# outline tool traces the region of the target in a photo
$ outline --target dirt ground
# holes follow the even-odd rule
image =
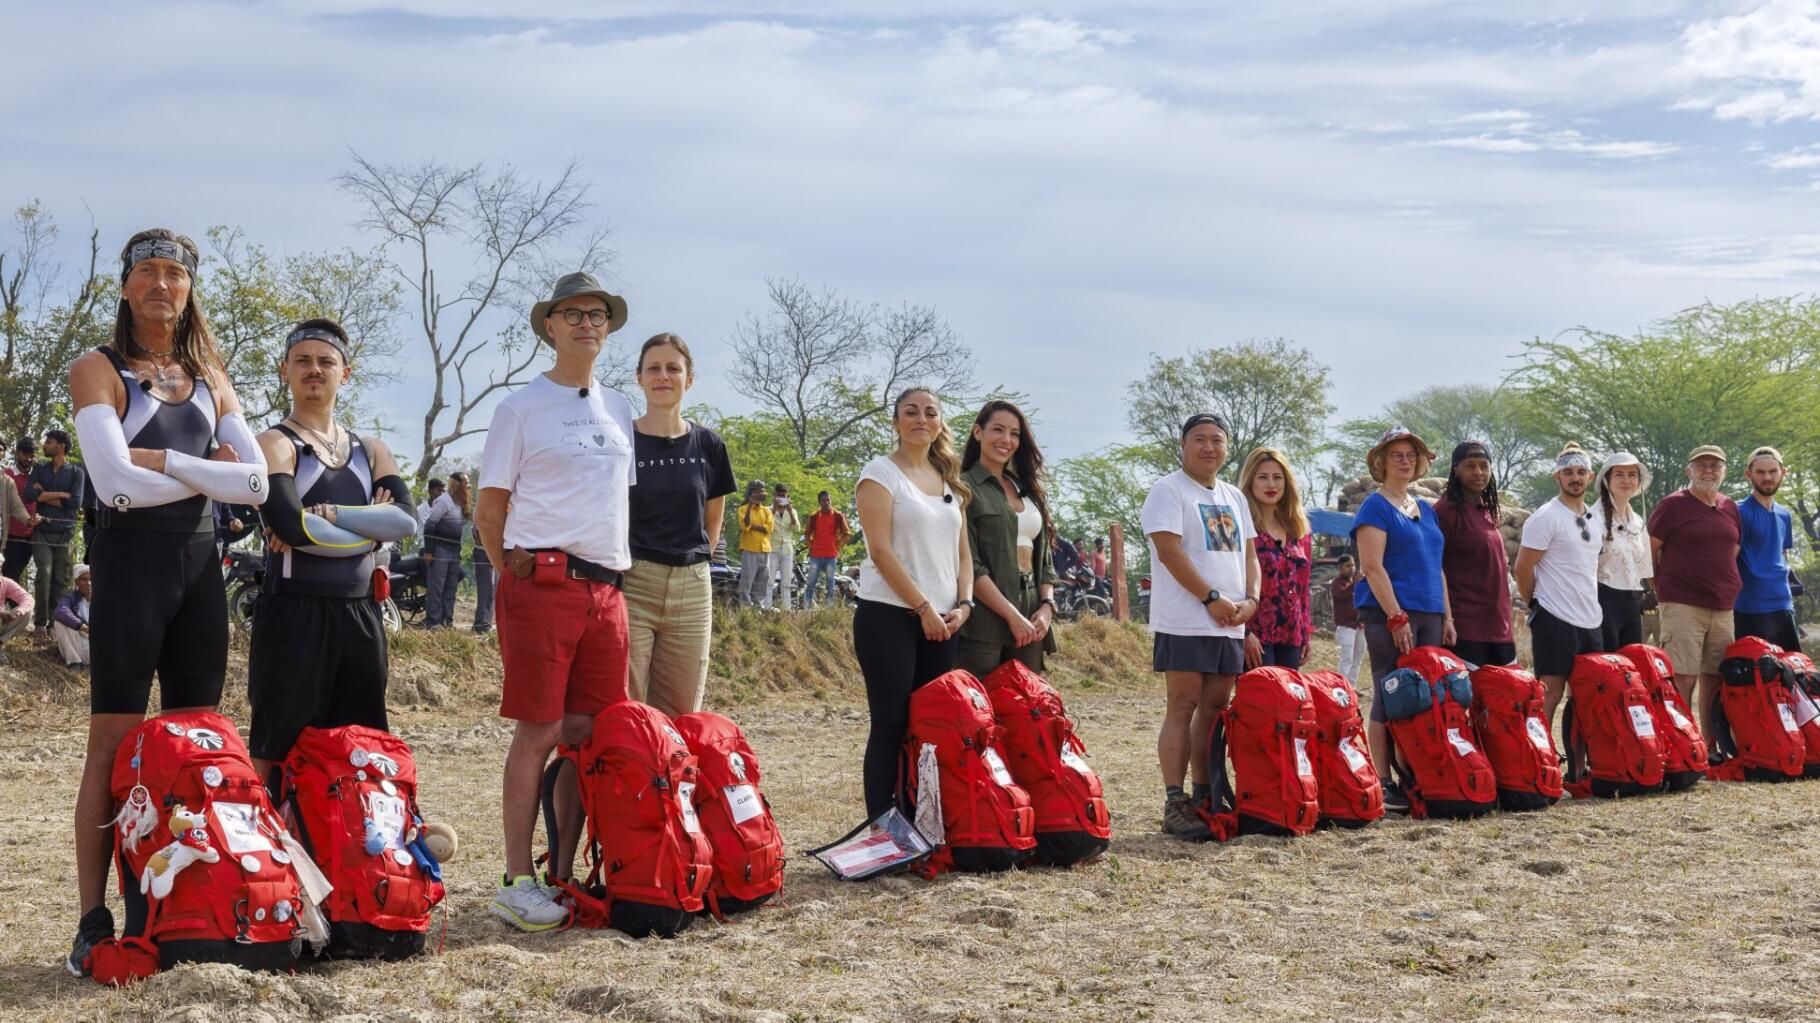
[[[1686,795],[1558,808],[1461,824],[1392,820],[1363,831],[1195,846],[1160,835],[1154,744],[1159,695],[1140,677],[1122,691],[1071,692],[1070,708],[1105,780],[1117,830],[1110,856],[1079,870],[838,883],[801,851],[841,835],[862,817],[856,769],[865,731],[863,705],[848,694],[817,703],[773,697],[728,708],[749,732],[792,854],[783,901],[725,925],[704,921],[676,940],[634,941],[612,931],[519,935],[486,914],[498,869],[498,774],[508,732],[480,701],[401,710],[395,727],[419,751],[425,809],[459,829],[464,850],[452,866],[444,951],[406,965],[339,965],[294,976],[254,976],[224,966],[184,967],[126,991],[104,990],[61,969],[75,915],[67,823],[82,752],[81,708],[57,700],[0,713],[0,1019],[177,1023],[619,1019],[690,1023],[1011,1020],[1647,1020],[1820,1020],[1820,784],[1702,786]]]

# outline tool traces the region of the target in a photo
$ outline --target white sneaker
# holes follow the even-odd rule
[[[548,930],[559,926],[567,920],[568,911],[554,900],[551,889],[544,888],[530,875],[520,875],[499,888],[490,911],[522,931],[533,932]]]

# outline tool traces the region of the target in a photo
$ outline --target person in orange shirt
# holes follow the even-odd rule
[[[825,577],[825,604],[831,606],[836,603],[836,586],[835,577],[838,571],[839,553],[847,542],[850,534],[849,524],[843,514],[832,507],[830,492],[823,490],[818,493],[818,510],[810,515],[804,525],[808,540],[810,564],[803,596],[803,605],[805,609],[814,607],[814,595],[817,583]]]

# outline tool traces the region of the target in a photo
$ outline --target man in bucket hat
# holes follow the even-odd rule
[[[562,925],[567,913],[534,878],[532,838],[545,763],[558,741],[582,742],[599,710],[626,698],[628,623],[619,581],[630,564],[628,489],[635,481],[633,412],[623,396],[600,387],[593,370],[611,332],[625,325],[627,303],[586,273],[572,273],[558,280],[549,299],[534,305],[529,318],[533,331],[554,353],[554,366],[500,402],[491,421],[482,458],[474,528],[498,577],[497,624],[504,675],[500,715],[517,722],[505,765],[503,791],[506,871],[491,911],[523,931],[547,930]],[[571,779],[556,793],[568,819],[561,831],[573,836],[580,806]],[[565,879],[572,865],[573,848],[559,849],[553,875]]]
[[[1655,582],[1660,604],[1662,645],[1673,663],[1678,691],[1697,708],[1702,733],[1711,737],[1713,710],[1718,694],[1720,661],[1734,637],[1733,607],[1742,586],[1737,561],[1742,533],[1737,505],[1719,491],[1726,471],[1726,453],[1715,444],[1694,447],[1686,460],[1687,487],[1665,497],[1653,510],[1647,524],[1655,561]]]
[[[1774,500],[1785,472],[1782,457],[1774,447],[1755,448],[1747,460],[1746,475],[1752,487],[1752,497],[1738,506],[1741,530],[1738,564],[1742,585],[1734,610],[1735,635],[1761,638],[1789,650],[1800,650],[1800,636],[1795,617],[1789,563],[1794,544],[1791,512]]]

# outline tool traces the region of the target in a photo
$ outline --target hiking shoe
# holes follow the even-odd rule
[[[79,922],[78,932],[73,942],[71,951],[65,964],[70,973],[77,977],[87,976],[89,972],[86,961],[95,946],[115,936],[114,923],[111,913],[106,906],[100,906],[85,913]]]
[[[564,924],[569,912],[554,900],[551,890],[541,885],[531,875],[520,875],[500,887],[491,908],[493,913],[522,931],[533,932],[548,930]]]
[[[1390,813],[1407,815],[1411,808],[1409,800],[1401,786],[1394,783],[1388,783],[1383,786],[1383,800],[1385,810]]]
[[[1212,835],[1207,823],[1194,811],[1192,802],[1187,795],[1172,797],[1166,800],[1163,816],[1163,832],[1188,840],[1208,840]]]

